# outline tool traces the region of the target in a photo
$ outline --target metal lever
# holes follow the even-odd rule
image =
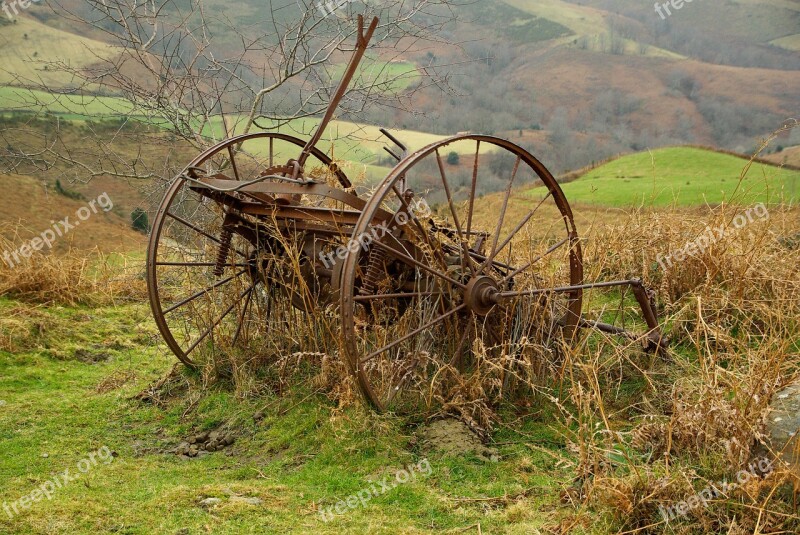
[[[387,152],[399,162],[405,159],[408,154],[407,146],[394,137],[386,128],[380,128],[379,131],[396,145],[401,151],[400,155],[396,154],[394,151],[387,147],[383,149]],[[399,187],[401,192],[405,193],[407,185],[405,175],[402,175],[399,179]]]
[[[406,145],[405,145],[392,135],[389,131],[384,128],[380,128],[379,131],[399,148],[401,149],[401,154],[398,156],[395,152],[385,146],[384,149],[385,150],[399,161],[404,158],[408,155],[408,150]]]

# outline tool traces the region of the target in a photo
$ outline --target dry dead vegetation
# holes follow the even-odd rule
[[[574,347],[555,353],[532,345],[519,359],[476,347],[477,363],[467,377],[446,366],[426,392],[427,417],[454,415],[485,435],[511,410],[537,403],[548,404],[559,414],[577,472],[574,485],[561,494],[566,503],[577,507],[553,529],[562,533],[578,528],[591,530],[599,511],[609,531],[762,533],[795,532],[800,522],[794,508],[791,484],[797,475],[781,467],[766,477],[753,478],[742,488],[709,501],[709,507],[696,507],[667,527],[657,507],[671,507],[719,480],[733,481],[734,474],[748,465],[762,436],[768,405],[775,392],[796,379],[800,365],[800,274],[797,261],[800,250],[800,211],[793,207],[769,207],[769,219],[734,228],[733,219],[750,207],[729,205],[703,210],[634,211],[590,231],[584,252],[588,280],[640,277],[657,291],[661,315],[672,343],[668,361],[644,354],[638,347],[590,332]],[[263,347],[250,347],[246,355],[232,351],[210,360],[204,375],[207,381],[229,380],[241,395],[253,395],[264,387],[265,374],[253,373],[268,364],[272,371],[270,389],[290,389],[296,373],[310,373],[312,387],[345,406],[357,399],[343,363],[324,347],[337,326],[335,310],[324,310],[296,325],[297,352],[291,355],[272,355],[265,339]],[[0,267],[0,294],[22,301],[91,305],[145,297],[140,265],[115,262],[100,254],[75,253],[62,256],[39,255],[17,268]],[[656,258],[696,240],[708,227],[724,226],[730,231],[705,251],[662,270]],[[608,295],[594,294],[585,299],[591,306],[608,306]],[[513,376],[513,389],[503,385],[507,373]],[[3,333],[11,326],[12,318],[3,318]]]
[[[637,212],[596,231],[588,244],[586,258],[590,271],[612,279],[638,275],[656,289],[672,346],[670,362],[653,362],[632,358],[630,352],[615,344],[588,345],[573,352],[565,367],[568,390],[563,411],[574,432],[572,444],[579,459],[578,481],[570,497],[583,500],[607,513],[616,527],[628,532],[659,532],[665,527],[657,505],[672,506],[720,480],[734,481],[734,474],[748,466],[760,441],[770,400],[777,391],[797,378],[800,361],[800,272],[797,265],[800,212],[795,208],[770,207],[768,221],[754,222],[741,229],[733,228],[733,218],[749,207],[721,206],[702,216],[696,212]],[[746,487],[710,502],[711,506],[693,508],[674,531],[686,532],[772,533],[799,528],[792,497],[783,484],[798,476],[780,468],[766,478],[752,478]],[[656,258],[695,240],[708,227],[727,227],[728,234],[701,253],[661,270]],[[644,385],[634,400],[619,392],[633,377]]]
[[[146,287],[142,266],[121,255],[109,255],[98,251],[71,250],[63,254],[49,254],[34,251],[29,258],[20,257],[23,263],[12,266],[0,260],[0,296],[7,295],[15,299],[48,304],[54,303],[72,306],[81,305],[106,305],[132,299],[145,299]],[[0,229],[0,253],[17,250],[24,241],[20,239],[12,241],[1,236],[17,234],[12,230]]]

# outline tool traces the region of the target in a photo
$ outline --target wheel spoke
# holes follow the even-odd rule
[[[449,206],[461,245],[462,251],[466,252],[469,248],[465,239],[454,204],[451,191],[445,174],[444,167],[438,148],[435,152],[438,166],[448,202]],[[475,271],[473,264],[469,255],[463,254],[461,255],[462,267],[468,267],[471,273],[474,275]]]
[[[370,354],[358,363],[362,365],[383,353],[393,348],[423,331],[428,329],[460,311],[466,308],[465,303],[451,310],[430,321],[418,328],[376,351]]]
[[[504,199],[493,239],[493,242],[490,256],[497,253],[496,252],[497,245],[504,220],[514,180],[517,174],[521,160],[521,156],[518,155],[514,166],[511,178],[508,183],[505,193]]]
[[[188,356],[224,319],[235,308],[236,304],[242,300],[252,289],[252,287],[241,294],[239,298],[235,300],[221,316],[186,350],[185,354]]]
[[[219,244],[222,244],[222,241],[216,237],[206,232],[189,222],[177,215],[167,211],[166,215],[211,240]],[[245,258],[247,258],[247,255],[237,249],[232,248],[236,253]]]
[[[614,287],[617,286],[630,285],[631,280],[625,280],[621,281],[613,281],[592,283],[577,285],[572,285],[559,287],[535,289],[531,290],[517,291],[500,292],[496,295],[501,298],[507,298],[523,296],[528,296],[552,293],[564,293],[579,290]]]
[[[470,190],[468,214],[467,215],[467,226],[466,231],[468,241],[471,235],[473,218],[474,204],[477,182],[479,162],[480,140],[478,140],[476,144],[476,151],[472,177]]]
[[[393,191],[400,201],[403,208],[407,213],[412,215],[411,219],[413,222],[415,227],[422,238],[430,249],[432,255],[434,255],[441,264],[442,268],[446,269],[447,265],[445,260],[439,247],[435,247],[430,238],[427,231],[422,226],[418,218],[413,213],[407,201],[404,197],[398,190],[396,184],[391,187]]]
[[[528,223],[547,198],[551,196],[552,192],[549,192],[537,205],[534,209],[530,211],[510,233],[507,237],[487,259],[479,268],[479,272],[483,273],[488,265],[493,261],[497,254],[505,248],[516,234],[521,230],[524,225]]]
[[[162,314],[166,315],[179,308],[221,286],[229,282],[247,272],[249,270],[245,269],[238,273],[216,283],[194,294],[165,310]]]
[[[426,271],[435,276],[447,281],[456,286],[463,289],[467,287],[465,285],[438,271],[420,262],[405,254],[400,252],[393,248],[379,241],[375,241],[372,245],[377,246],[386,250],[392,255],[405,262]]]
[[[546,252],[525,264],[525,265],[515,270],[511,273],[505,276],[500,283],[501,287],[507,283],[512,278],[541,260],[545,257],[549,255],[556,250],[561,247],[571,239],[568,237],[560,241],[549,248]]]
[[[382,294],[368,295],[364,296],[360,295],[354,296],[354,301],[361,302],[374,300],[410,298],[430,296],[439,296],[444,295],[440,292],[415,292],[413,293],[398,293]]]

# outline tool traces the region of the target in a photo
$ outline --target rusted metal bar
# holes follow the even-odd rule
[[[327,109],[317,128],[303,149],[300,156],[297,160],[301,169],[303,168],[307,159],[323,134],[334,114],[337,107],[347,90],[367,49],[369,43],[379,22],[377,17],[373,18],[372,22],[366,32],[364,30],[364,19],[362,15],[358,15],[358,37],[356,47],[343,76],[335,92],[332,97]]]

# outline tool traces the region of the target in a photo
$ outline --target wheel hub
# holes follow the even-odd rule
[[[496,297],[499,292],[499,287],[493,278],[484,275],[472,278],[465,289],[465,303],[469,309],[477,315],[484,316],[489,313],[496,304]]]

